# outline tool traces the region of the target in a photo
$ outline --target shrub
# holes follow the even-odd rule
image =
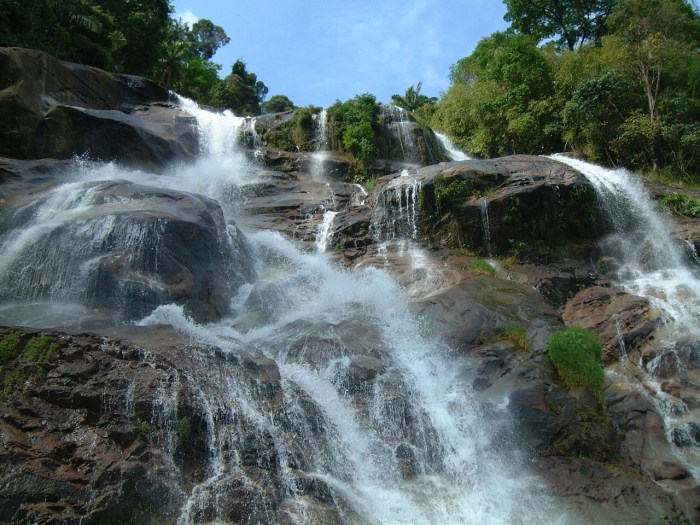
[[[188,418],[183,416],[177,420],[177,432],[178,438],[181,443],[189,440],[192,435],[192,431],[190,422]]]
[[[694,217],[700,215],[700,200],[687,194],[681,193],[669,194],[662,195],[659,199],[660,202],[667,207],[674,213],[681,216],[690,217]]]
[[[570,327],[553,333],[547,343],[548,354],[550,359],[563,381],[569,388],[582,387],[588,388],[600,402],[603,398],[604,373],[600,363],[602,348],[602,343],[596,334],[589,330],[581,327]]]
[[[466,182],[460,179],[454,180],[447,184],[443,175],[440,173],[435,176],[435,201],[438,212],[441,214],[447,213],[457,209],[460,205],[464,203],[469,195],[469,191],[467,187]]]

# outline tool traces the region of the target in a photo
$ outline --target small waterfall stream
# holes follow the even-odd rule
[[[433,131],[436,137],[439,141],[446,153],[449,158],[454,161],[470,160],[472,158],[462,151],[451,141],[447,135],[434,131]]]
[[[662,386],[662,380],[656,377],[656,369],[662,361],[673,360],[679,369],[684,370],[676,353],[678,348],[689,348],[696,356],[700,355],[700,271],[694,264],[693,253],[688,251],[687,244],[675,238],[669,227],[666,216],[660,214],[649,194],[637,178],[623,169],[608,169],[561,155],[553,155],[552,158],[568,165],[584,174],[595,187],[600,207],[607,221],[609,233],[600,244],[603,252],[617,262],[616,280],[629,293],[647,298],[665,316],[665,325],[659,330],[658,355],[640,367],[648,372],[639,385],[634,377],[626,377],[639,391],[649,396],[663,417],[669,441],[674,442],[673,435],[685,432],[688,424],[700,422],[700,412],[697,407],[688,406],[682,399],[666,392]],[[700,454],[691,447],[674,447],[681,462],[685,464],[696,479],[700,479]],[[623,341],[620,350],[623,360],[628,355]],[[698,381],[689,375],[686,381]],[[698,389],[700,384],[695,383],[691,388]]]

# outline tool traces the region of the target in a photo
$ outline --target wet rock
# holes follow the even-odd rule
[[[563,313],[564,320],[567,324],[585,327],[595,331],[603,342],[604,358],[608,362],[619,358],[621,352],[631,352],[640,347],[645,341],[662,322],[661,313],[653,309],[646,298],[630,295],[618,288],[610,287],[594,286],[581,291],[566,303]]]
[[[82,302],[90,308],[106,311],[121,319],[130,320],[143,317],[159,305],[173,303],[181,304],[191,317],[201,322],[215,320],[228,312],[230,296],[242,283],[251,279],[253,274],[252,264],[246,243],[233,226],[229,232],[220,208],[215,201],[201,196],[118,181],[83,184],[85,195],[80,208],[52,220],[39,240],[24,246],[0,276],[4,288],[0,295],[5,300]],[[6,223],[11,226],[13,213],[20,217],[31,216],[53,195],[51,191],[44,195],[36,196],[30,204],[6,211]],[[32,266],[32,271],[25,271],[26,260],[43,262]]]
[[[700,425],[694,422],[690,422],[679,426],[671,430],[670,435],[671,440],[677,447],[683,447],[700,446]]]

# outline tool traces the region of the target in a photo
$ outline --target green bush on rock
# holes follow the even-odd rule
[[[548,355],[560,376],[568,388],[583,387],[588,388],[600,402],[603,398],[604,373],[600,363],[600,359],[602,351],[602,344],[598,336],[591,331],[580,327],[570,327],[553,333],[547,343]]]

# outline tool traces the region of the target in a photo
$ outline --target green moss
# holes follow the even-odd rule
[[[476,259],[472,264],[472,269],[478,273],[491,276],[496,276],[496,270],[491,264],[486,261],[482,259]]]
[[[502,338],[512,342],[522,350],[529,351],[529,343],[527,339],[525,327],[515,322],[511,322],[501,331],[501,336]]]
[[[22,357],[29,363],[47,363],[55,354],[58,347],[53,338],[45,335],[31,338],[25,345],[22,351]]]
[[[192,435],[192,431],[190,422],[188,418],[183,416],[177,422],[177,431],[178,439],[180,443],[184,443],[190,439]]]
[[[46,335],[38,336],[32,336],[23,343],[21,331],[11,331],[0,339],[0,362],[4,363],[0,368],[0,399],[8,396],[24,385],[28,378],[34,381],[42,381],[46,375],[45,364],[52,360],[58,351],[58,343],[51,337]]]
[[[0,339],[0,364],[17,357],[20,350],[21,334],[17,331],[11,331]]]
[[[597,335],[591,331],[580,327],[570,327],[553,333],[547,343],[548,354],[560,377],[569,388],[582,387],[588,388],[599,401],[603,401],[604,373],[600,363],[602,344]]]

